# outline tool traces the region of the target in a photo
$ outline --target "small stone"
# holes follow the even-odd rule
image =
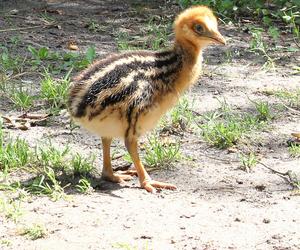
[[[270,223],[270,219],[268,219],[264,218],[263,221],[263,223],[267,224]]]

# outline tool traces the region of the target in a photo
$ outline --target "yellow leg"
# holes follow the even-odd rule
[[[123,182],[127,180],[131,180],[133,178],[129,175],[115,174],[113,171],[111,164],[110,151],[110,147],[112,139],[110,138],[104,138],[104,137],[100,139],[102,139],[103,155],[103,161],[102,178],[112,182],[116,182],[118,183]]]
[[[152,180],[146,171],[144,167],[139,158],[138,150],[138,146],[137,139],[135,138],[126,138],[125,140],[125,144],[128,151],[134,163],[140,183],[141,187],[145,189],[149,192],[155,192],[156,188],[161,189],[168,189],[175,190],[177,186],[168,183],[160,182]]]

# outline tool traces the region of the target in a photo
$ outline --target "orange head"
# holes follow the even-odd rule
[[[196,6],[185,10],[177,17],[174,23],[174,28],[175,32],[176,42],[186,47],[193,49],[197,52],[202,48],[212,43],[215,43],[225,45],[226,43],[224,38],[218,30],[217,20],[212,11],[208,7],[204,6]]]

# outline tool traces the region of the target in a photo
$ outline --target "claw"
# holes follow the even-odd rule
[[[164,189],[175,190],[178,188],[175,185],[167,183],[151,180],[144,180],[146,181],[142,182],[141,187],[145,189],[149,192],[154,193],[156,192],[156,189]]]

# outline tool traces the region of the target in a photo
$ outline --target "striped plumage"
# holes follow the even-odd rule
[[[95,62],[90,67],[74,78],[71,86],[68,105],[71,115],[74,120],[90,131],[102,137],[104,159],[103,176],[112,181],[120,182],[130,177],[114,174],[111,169],[109,151],[111,139],[116,137],[125,139],[126,146],[133,159],[142,186],[149,191],[154,191],[154,187],[163,188],[176,188],[172,185],[152,181],[139,160],[137,150],[137,139],[155,126],[162,115],[174,105],[183,91],[196,81],[201,72],[202,48],[213,41],[221,43],[226,43],[218,32],[216,20],[211,11],[206,7],[197,7],[186,10],[175,20],[175,32],[176,38],[173,48],[161,52],[141,51],[136,51],[112,55],[104,59]],[[199,27],[195,31],[195,25],[200,25],[205,33],[200,40]]]

